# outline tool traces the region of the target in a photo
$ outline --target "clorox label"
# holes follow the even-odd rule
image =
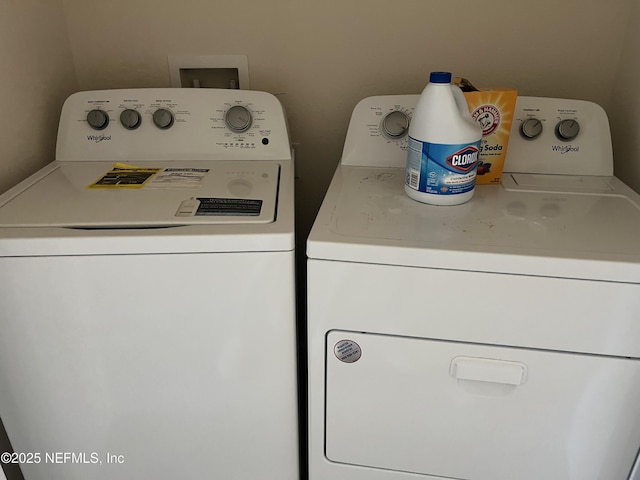
[[[480,144],[480,141],[471,144],[451,145],[423,142],[409,137],[406,175],[405,184],[418,192],[441,195],[454,195],[468,192],[474,189]]]
[[[446,162],[451,168],[460,172],[466,173],[475,168],[479,153],[479,149],[474,146],[467,146],[467,147],[446,158]]]

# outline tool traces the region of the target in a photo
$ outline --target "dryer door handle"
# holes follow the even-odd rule
[[[451,361],[450,368],[450,375],[459,380],[469,380],[495,383],[518,386],[525,383],[527,379],[528,368],[524,363],[511,361],[473,357],[458,356]]]

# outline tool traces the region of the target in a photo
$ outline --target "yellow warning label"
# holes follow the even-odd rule
[[[121,163],[115,163],[111,170],[103,175],[87,187],[92,189],[135,188],[141,188],[157,173],[163,168],[156,168],[138,167]]]

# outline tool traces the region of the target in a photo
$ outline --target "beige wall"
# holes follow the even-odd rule
[[[55,139],[60,109],[66,96],[77,89],[76,79],[61,0],[2,0],[0,4],[0,95],[2,107],[0,117],[0,193],[54,159]]]
[[[613,86],[613,93],[608,112],[610,120],[614,145],[615,173],[631,187],[640,193],[640,31],[637,27],[640,21],[640,2],[636,2],[630,16],[620,63]]]

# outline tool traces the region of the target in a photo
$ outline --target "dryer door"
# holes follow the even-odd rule
[[[333,462],[459,479],[488,480],[510,480],[569,479],[590,480],[627,478],[640,444],[640,427],[634,419],[640,418],[640,361],[631,359],[482,345],[334,330],[328,333],[326,348],[326,457]]]

